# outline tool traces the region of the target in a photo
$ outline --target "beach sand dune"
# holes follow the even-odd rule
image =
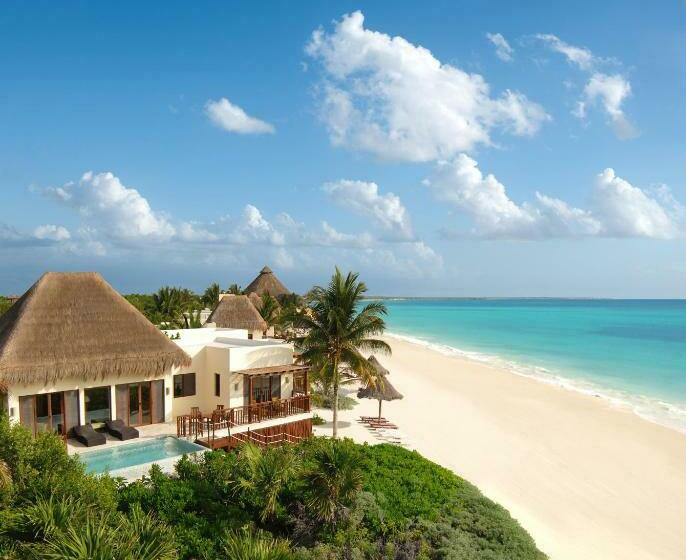
[[[392,383],[406,398],[385,404],[384,415],[399,425],[411,447],[477,485],[487,496],[506,507],[534,537],[539,547],[554,560],[681,560],[686,559],[686,435],[652,423],[611,405],[608,401],[547,384],[462,358],[442,354],[423,346],[387,336],[394,354],[381,360],[392,373]],[[363,400],[354,410],[342,412],[341,420],[348,422],[339,434],[360,440],[377,441],[353,419],[362,414],[375,415],[377,402]],[[331,433],[328,425],[317,428],[318,433]]]

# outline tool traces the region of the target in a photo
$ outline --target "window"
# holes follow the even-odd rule
[[[196,373],[186,373],[182,374],[174,375],[174,398],[181,397],[194,396],[196,393]]]
[[[220,397],[221,395],[221,379],[220,374],[216,373],[214,379],[215,383],[215,397]]]
[[[111,419],[110,406],[110,386],[92,388],[84,390],[85,404],[85,419],[86,423],[103,423],[107,420]]]

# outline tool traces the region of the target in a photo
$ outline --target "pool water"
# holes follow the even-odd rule
[[[80,454],[80,458],[85,463],[87,472],[98,474],[148,463],[156,462],[190,453],[206,450],[203,446],[169,436],[162,437],[138,442]]]

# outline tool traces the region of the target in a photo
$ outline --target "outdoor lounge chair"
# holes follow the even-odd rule
[[[76,439],[87,447],[101,445],[106,443],[106,437],[104,434],[96,432],[90,424],[79,426],[74,426],[73,431]]]
[[[127,426],[120,418],[116,420],[108,420],[105,422],[107,431],[115,437],[123,441],[138,438],[139,434],[138,430],[132,427]]]

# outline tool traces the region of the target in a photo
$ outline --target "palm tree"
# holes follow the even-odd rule
[[[181,291],[177,288],[166,286],[159,289],[157,293],[153,294],[153,313],[169,326],[179,326],[182,320],[183,304]]]
[[[220,287],[218,283],[213,283],[206,289],[202,297],[202,301],[204,305],[210,309],[214,309],[219,302],[219,298],[221,291]]]
[[[313,366],[314,373],[328,379],[332,391],[333,437],[337,438],[338,400],[338,390],[342,383],[353,379],[362,381],[366,386],[375,386],[377,373],[359,351],[390,353],[391,349],[385,342],[370,337],[383,333],[385,326],[383,316],[388,312],[382,302],[371,302],[364,305],[362,298],[367,289],[365,284],[358,280],[358,273],[349,273],[344,277],[337,267],[328,287],[316,286],[309,294],[309,303],[296,320],[296,326],[306,330],[307,334],[296,338],[296,345],[301,351],[301,360]]]
[[[275,325],[278,322],[280,307],[276,299],[268,293],[264,293],[261,298],[262,305],[259,310],[261,316],[270,327]]]
[[[12,484],[12,473],[10,468],[8,464],[4,460],[0,460],[0,490],[2,490],[10,488]]]
[[[232,283],[228,288],[227,293],[235,295],[241,295],[244,293],[243,292],[240,286],[235,283]]]
[[[279,499],[283,491],[298,469],[298,460],[290,446],[282,446],[263,450],[251,443],[245,443],[239,453],[239,463],[242,474],[236,479],[236,488],[241,492],[248,492],[251,503],[256,503],[259,509],[260,520],[264,522],[271,518],[279,511],[280,505]]]
[[[362,487],[363,477],[358,454],[348,440],[324,440],[319,443],[311,457],[312,464],[304,476],[304,482],[306,499],[305,504],[308,510],[313,513],[319,521],[335,524],[347,511]]]
[[[288,540],[274,538],[268,533],[262,531],[252,532],[246,526],[240,531],[227,532],[222,543],[222,551],[228,560],[292,560],[293,556]]]

